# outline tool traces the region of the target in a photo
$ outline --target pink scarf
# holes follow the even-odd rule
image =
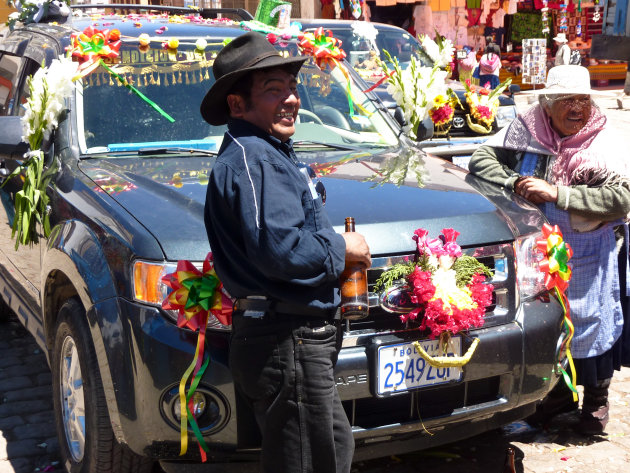
[[[598,186],[615,181],[621,177],[626,178],[628,174],[625,165],[616,153],[609,149],[600,147],[593,148],[591,145],[599,133],[603,130],[607,119],[597,106],[593,106],[589,119],[584,127],[578,133],[563,138],[552,128],[550,119],[540,105],[532,107],[520,117],[525,127],[532,137],[552,154],[557,156],[552,168],[552,180],[554,184],[569,185],[590,185]]]
[[[500,65],[500,59],[498,55],[492,53],[488,53],[483,56],[480,61],[480,72],[484,75],[493,74]]]

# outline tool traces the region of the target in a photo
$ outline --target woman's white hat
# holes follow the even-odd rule
[[[553,38],[554,41],[563,43],[567,43],[568,41],[568,40],[565,33],[558,33],[556,37]]]
[[[591,88],[591,82],[589,70],[585,67],[578,65],[560,65],[551,68],[548,73],[544,88],[534,90],[524,91],[523,94],[548,95],[582,95],[611,96],[618,95],[611,92],[595,90]]]

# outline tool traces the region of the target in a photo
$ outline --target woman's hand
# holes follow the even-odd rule
[[[558,192],[557,187],[553,186],[543,179],[527,176],[518,179],[514,186],[514,192],[523,197],[527,200],[535,204],[550,202],[556,203],[558,198]]]

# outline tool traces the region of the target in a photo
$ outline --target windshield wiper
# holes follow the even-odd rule
[[[194,148],[179,147],[177,148],[168,147],[170,148],[159,147],[157,148],[143,148],[131,150],[102,151],[86,153],[81,155],[81,158],[94,158],[106,156],[127,156],[131,155],[142,156],[149,156],[169,154],[177,154],[188,153],[192,155],[202,155],[215,156],[219,153],[216,151]]]
[[[355,146],[336,144],[327,143],[309,140],[302,140],[293,142],[293,148],[326,148],[338,150],[355,151],[359,149],[359,147]]]

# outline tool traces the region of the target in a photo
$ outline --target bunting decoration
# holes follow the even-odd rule
[[[542,230],[544,238],[536,242],[538,251],[544,255],[539,267],[545,274],[544,283],[548,290],[552,290],[563,308],[564,316],[563,324],[567,335],[559,352],[565,351],[569,364],[571,375],[563,368],[558,359],[558,368],[562,374],[564,380],[573,393],[574,402],[579,400],[576,385],[576,372],[570,348],[571,341],[575,331],[570,315],[569,301],[565,293],[571,278],[571,269],[568,265],[568,261],[572,258],[573,252],[569,244],[563,241],[562,233],[557,225],[544,224]]]
[[[177,326],[181,328],[185,327],[194,331],[199,331],[194,358],[182,377],[179,386],[179,394],[181,414],[180,421],[180,456],[187,452],[188,444],[188,424],[192,430],[198,442],[202,461],[206,462],[209,449],[205,442],[192,412],[192,399],[196,389],[209,363],[209,357],[204,356],[205,336],[209,317],[214,316],[222,325],[231,325],[231,318],[233,303],[216,274],[213,262],[212,253],[208,253],[203,263],[202,271],[198,270],[190,261],[184,260],[178,261],[176,272],[168,274],[161,279],[172,290],[164,300],[161,306],[167,310],[174,310],[178,312]],[[186,385],[191,378],[190,386],[186,392]]]

